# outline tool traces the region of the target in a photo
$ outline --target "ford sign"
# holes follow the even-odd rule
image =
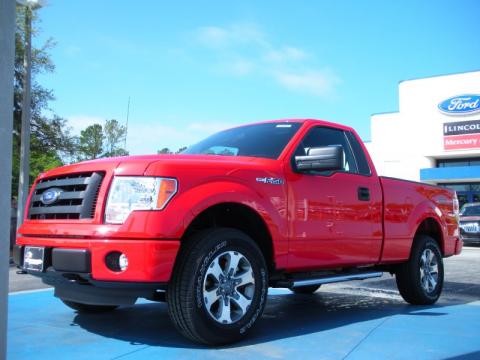
[[[50,188],[43,192],[40,199],[43,204],[46,205],[50,205],[58,201],[61,194],[63,190],[58,188]]]
[[[466,94],[462,95],[455,96],[445,100],[438,105],[439,110],[444,113],[451,115],[461,115],[473,113],[480,112],[480,94]]]

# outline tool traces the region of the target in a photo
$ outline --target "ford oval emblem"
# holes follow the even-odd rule
[[[466,94],[462,95],[455,96],[445,100],[438,105],[439,110],[444,113],[451,115],[461,115],[473,113],[480,112],[480,94]]]
[[[43,192],[40,199],[43,204],[46,205],[50,205],[58,201],[59,198],[63,190],[58,188],[50,188]]]

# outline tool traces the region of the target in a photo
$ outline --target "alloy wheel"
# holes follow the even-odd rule
[[[227,251],[214,258],[209,265],[205,273],[203,283],[203,300],[208,313],[216,322],[223,324],[231,324],[240,320],[247,312],[252,302],[255,289],[255,280],[251,264],[244,255],[237,251]]]
[[[420,259],[420,279],[422,288],[428,293],[432,293],[436,288],[438,281],[438,261],[435,254],[432,250],[427,248],[423,252]]]

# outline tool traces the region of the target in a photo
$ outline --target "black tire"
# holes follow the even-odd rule
[[[293,288],[290,288],[290,292],[291,291],[296,294],[312,294],[316,292],[321,286],[322,285],[311,285],[309,286],[305,286]]]
[[[112,305],[93,305],[80,303],[61,299],[61,300],[64,304],[80,313],[98,313],[109,312],[114,310],[119,307],[118,306]]]
[[[444,278],[444,270],[442,254],[436,241],[428,236],[422,235],[417,237],[414,241],[409,261],[400,266],[396,273],[396,282],[400,293],[404,300],[411,304],[418,305],[429,305],[435,303],[440,296],[443,288]],[[425,275],[422,277],[421,272],[425,273],[422,267],[423,261],[421,256],[425,254],[432,254],[437,264],[437,274],[435,287],[427,280],[422,286],[422,278],[425,280]],[[432,286],[431,290],[424,287]],[[432,273],[434,278],[435,272]]]
[[[211,345],[220,345],[230,343],[241,339],[248,333],[262,314],[266,303],[268,290],[268,272],[263,255],[256,243],[243,232],[228,228],[217,228],[203,231],[196,234],[183,245],[178,256],[173,275],[167,289],[166,297],[170,316],[176,327],[182,335],[196,342]],[[223,297],[211,301],[208,309],[206,304],[207,300],[205,286],[210,272],[225,254],[232,253],[242,257],[243,264],[248,260],[248,273],[252,281],[249,287],[249,298],[250,304],[237,320],[232,323],[220,323],[220,319],[215,319],[212,313],[213,306],[218,304],[219,310],[223,315]],[[228,301],[229,319],[233,319],[230,311],[236,307],[236,301],[231,297]],[[240,291],[241,285],[234,285],[226,290],[233,291],[232,296],[237,296],[236,291]],[[218,291],[223,291],[219,282],[215,282],[214,290],[218,296]],[[229,269],[231,258],[229,262],[224,264],[224,269]],[[228,273],[220,266],[221,274]],[[232,279],[239,272],[233,272]]]

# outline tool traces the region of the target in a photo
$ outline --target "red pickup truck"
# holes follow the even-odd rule
[[[353,128],[318,120],[305,119],[273,121],[242,126],[220,132],[190,147],[182,154],[110,158],[69,165],[49,171],[38,178],[32,188],[24,221],[18,232],[15,254],[16,262],[25,272],[42,278],[44,282],[55,287],[55,295],[76,311],[95,312],[112,310],[122,305],[133,305],[138,298],[167,301],[169,314],[177,329],[185,336],[195,341],[208,344],[223,344],[243,338],[262,315],[269,287],[286,287],[299,294],[312,294],[323,284],[342,281],[380,277],[384,271],[394,274],[401,296],[411,304],[432,304],[440,297],[444,278],[443,258],[460,253],[462,248],[458,227],[458,203],[455,193],[446,189],[419,183],[378,176],[364,145]]]

